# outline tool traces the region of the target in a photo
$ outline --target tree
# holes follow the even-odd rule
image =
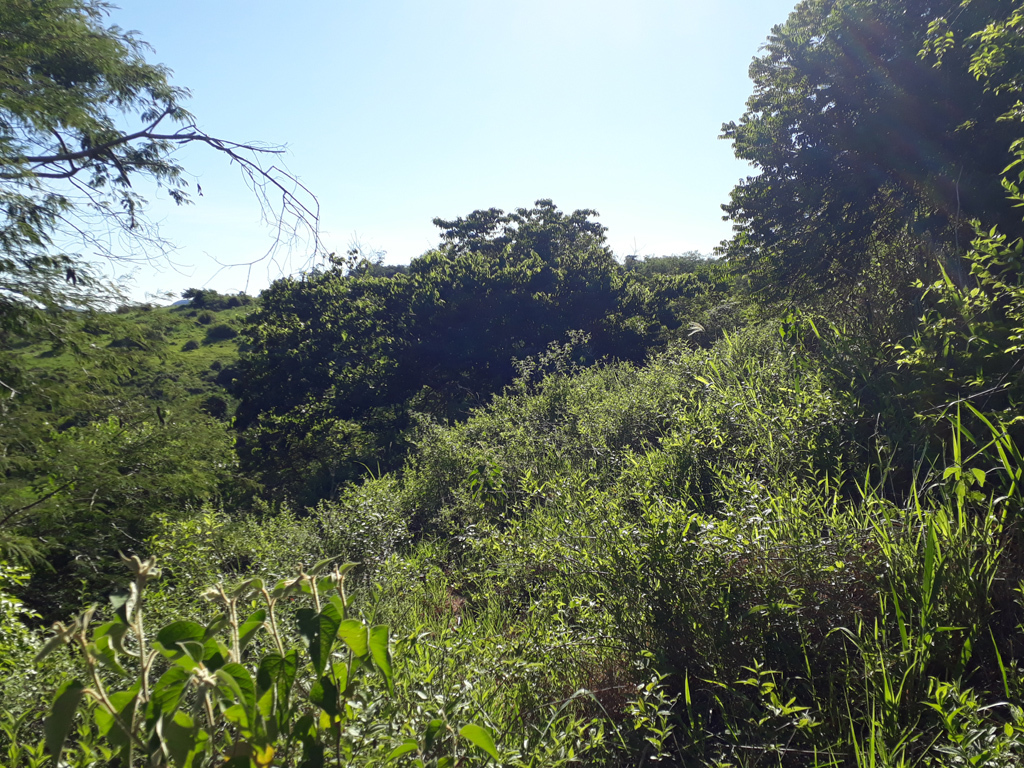
[[[31,424],[25,413],[46,407],[45,399],[23,395],[40,392],[38,378],[12,349],[16,344],[48,337],[56,349],[78,349],[95,361],[99,354],[73,313],[60,311],[70,305],[86,306],[110,295],[101,277],[91,270],[83,253],[124,260],[159,255],[165,244],[146,215],[145,182],[164,189],[177,204],[189,203],[191,190],[185,169],[175,160],[174,151],[185,144],[204,144],[238,165],[267,213],[279,219],[279,231],[306,226],[318,250],[316,201],[296,181],[268,161],[282,151],[274,147],[233,142],[204,133],[183,105],[189,92],[170,84],[170,70],[144,60],[145,46],[135,34],[104,23],[110,7],[102,0],[0,0],[0,388],[6,392],[0,403],[1,476],[9,482],[0,505],[0,557],[30,554],[26,539],[12,533],[11,526],[25,527],[24,519],[44,511],[35,501],[7,503],[13,479],[8,467],[19,467],[18,482],[44,484],[53,467],[43,467],[36,478],[26,477],[26,470],[53,439],[46,431],[22,431],[16,424]],[[136,500],[113,492],[108,504],[91,506],[112,521]],[[128,443],[109,440],[103,453],[106,467],[131,459]],[[102,433],[106,422],[82,423],[82,434]],[[148,491],[160,485],[151,474]],[[155,490],[151,498],[171,498]]]
[[[146,200],[135,185],[144,179],[164,188],[178,205],[190,202],[189,182],[172,153],[184,144],[202,143],[237,163],[266,209],[294,226],[308,225],[317,247],[316,203],[299,184],[265,159],[281,152],[280,148],[232,142],[203,132],[183,105],[189,92],[170,84],[168,68],[147,63],[142,55],[145,46],[134,33],[103,25],[109,6],[101,0],[3,0],[0,8],[0,321],[9,322],[16,309],[84,302],[100,288],[81,255],[70,250],[76,244],[112,258],[128,258],[125,254],[149,253],[163,244],[155,227],[145,218]],[[119,253],[109,244],[125,237],[129,246]]]
[[[250,351],[241,364],[236,421],[243,469],[254,471],[272,488],[300,502],[315,503],[369,467],[387,469],[398,465],[404,455],[411,411],[426,413],[443,422],[460,419],[516,379],[516,360],[539,355],[574,331],[590,340],[576,349],[577,362],[611,359],[639,361],[680,321],[668,310],[672,301],[705,293],[708,283],[692,274],[647,281],[619,267],[604,240],[604,229],[589,210],[561,213],[550,200],[539,200],[532,209],[478,211],[452,221],[434,220],[442,230],[441,247],[413,260],[407,272],[384,276],[371,269],[333,270],[278,281],[266,291],[245,332]]]
[[[1008,236],[986,218],[974,223],[974,239],[965,259],[971,274],[966,284],[957,283],[947,272],[926,288],[925,297],[929,305],[914,334],[902,346],[901,363],[915,375],[917,409],[929,422],[943,422],[953,409],[983,413],[1017,439],[1021,433],[1019,416],[1024,400],[1022,372],[1024,345],[1024,238]],[[994,15],[976,17],[974,26],[954,30],[946,18],[938,18],[931,24],[926,50],[942,68],[949,65],[949,52],[962,48],[969,49],[968,70],[986,90],[1011,97],[1011,106],[1001,119],[1021,136],[1024,130],[1024,1],[992,10]],[[1011,146],[1015,160],[1006,168],[1003,185],[1008,202],[1019,212],[1024,203],[1024,138],[1020,138]],[[1024,231],[1018,220],[1017,234]],[[972,428],[984,427],[974,422]]]
[[[936,258],[950,257],[970,239],[970,218],[980,216],[1000,226],[1016,227],[1020,224],[1002,195],[999,176],[1018,128],[998,119],[1014,104],[1012,94],[983,86],[969,70],[977,39],[947,49],[942,67],[921,52],[928,42],[930,23],[945,13],[948,31],[963,38],[1006,5],[995,0],[845,0],[803,0],[783,25],[775,27],[762,54],[750,66],[754,89],[741,120],[723,125],[723,137],[732,141],[736,156],[752,163],[760,172],[737,185],[725,209],[736,231],[727,249],[730,260],[748,276],[754,289],[769,298],[793,297],[802,300],[829,292],[845,296],[871,268],[889,272],[878,282],[910,282],[906,275],[937,274]]]

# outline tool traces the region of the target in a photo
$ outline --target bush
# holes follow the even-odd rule
[[[199,348],[199,343],[195,339],[191,339],[184,344],[182,348],[183,351],[191,351]]]
[[[142,342],[136,339],[125,337],[126,338],[115,339],[110,342],[108,346],[111,348],[122,349],[143,350],[145,347]]]
[[[199,313],[197,317],[197,323],[204,325],[210,325],[215,318],[214,314],[209,311],[204,311]]]
[[[115,314],[126,314],[134,312],[147,312],[154,309],[154,305],[150,303],[143,303],[139,304],[129,303],[117,306],[115,310]]]
[[[388,624],[372,624],[349,605],[345,575],[354,565],[324,561],[276,584],[254,577],[229,590],[221,584],[203,593],[216,613],[212,621],[177,620],[155,632],[142,633],[143,596],[147,583],[160,576],[154,560],[129,559],[135,574],[131,594],[141,599],[117,600],[107,622],[90,625],[95,607],[67,626],[57,623],[38,660],[67,645],[83,671],[92,672],[89,689],[77,679],[62,684],[46,719],[44,738],[35,743],[18,733],[21,720],[3,722],[8,755],[49,755],[54,764],[96,765],[95,755],[104,753],[103,764],[194,765],[331,765],[370,766],[390,764],[402,755],[412,755],[418,764],[480,768],[487,765],[566,765],[542,758],[561,752],[592,766],[610,750],[602,719],[563,711],[577,696],[539,708],[538,722],[516,734],[492,725],[493,703],[469,686],[449,684],[449,652],[435,650],[426,636],[395,639]],[[641,707],[660,702],[662,711],[672,702],[641,693],[632,706]],[[475,680],[481,671],[480,660],[470,658],[466,671]],[[651,740],[641,717],[627,724]],[[456,656],[472,647],[451,637]],[[120,677],[98,675],[99,664],[113,669]]]
[[[214,418],[221,420],[226,419],[228,412],[228,406],[225,400],[217,396],[209,396],[203,402],[201,408],[205,412]]]
[[[224,323],[210,326],[205,337],[208,342],[212,342],[231,339],[238,336],[238,331],[233,327]]]

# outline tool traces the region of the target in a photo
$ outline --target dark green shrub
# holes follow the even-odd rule
[[[208,342],[212,342],[231,339],[238,336],[238,331],[233,327],[227,324],[222,323],[216,325],[210,326],[205,337]]]
[[[251,304],[252,298],[244,294],[230,295],[221,294],[213,289],[187,289],[182,295],[184,299],[189,299],[191,307],[195,309],[207,309],[213,311],[235,308]]]
[[[222,398],[215,396],[210,396],[203,401],[202,410],[211,416],[217,419],[225,419],[228,413],[228,405]]]
[[[233,366],[227,366],[218,370],[214,379],[217,385],[229,391],[231,390],[238,375],[238,369]]]
[[[142,342],[136,339],[126,337],[126,338],[115,339],[110,342],[108,346],[111,348],[120,349],[126,349],[139,350],[146,349]]]
[[[184,344],[182,348],[183,351],[191,351],[199,348],[199,342],[194,339],[191,339]]]
[[[127,303],[116,306],[115,314],[127,314],[133,312],[148,312],[154,310],[154,305],[150,303]]]
[[[215,317],[213,313],[209,311],[203,311],[198,314],[197,318],[197,322],[202,325],[210,325],[214,321]]]

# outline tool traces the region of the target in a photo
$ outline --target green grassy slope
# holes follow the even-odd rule
[[[112,312],[66,317],[62,327],[15,349],[8,358],[19,370],[23,393],[5,405],[0,436],[0,510],[23,544],[45,558],[50,568],[37,568],[25,594],[33,607],[48,619],[59,618],[82,603],[103,597],[110,587],[120,552],[143,552],[159,518],[172,518],[238,491],[230,420],[236,403],[231,393],[240,340],[236,333],[249,309],[248,305],[215,310],[186,306],[161,308],[129,307]]]

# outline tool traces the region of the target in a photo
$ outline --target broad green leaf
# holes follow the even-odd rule
[[[205,730],[201,728],[197,730],[194,739],[194,745],[186,761],[184,768],[190,768],[196,764],[196,758],[203,755],[211,739],[209,733]]]
[[[188,762],[189,756],[196,745],[196,733],[193,720],[188,714],[180,711],[169,718],[162,718],[159,722],[160,737],[175,765],[181,768]]]
[[[336,607],[338,611],[341,618],[344,619],[345,617],[346,606],[342,601],[339,595],[335,594],[329,598],[329,602]]]
[[[129,630],[129,626],[120,621],[111,621],[103,624],[96,628],[93,636],[95,641],[99,644],[100,638],[107,638],[111,647],[117,652],[122,654],[129,655],[129,653],[124,646],[124,639]]]
[[[34,658],[34,663],[37,664],[43,660],[59,647],[63,646],[65,642],[64,638],[61,635],[57,634],[48,639],[41,649]]]
[[[284,658],[276,653],[270,653],[261,660],[257,673],[256,680],[257,697],[262,698],[264,694],[270,691],[276,687],[278,699],[283,710],[287,708],[290,693],[298,668],[298,651],[292,650]]]
[[[344,662],[338,662],[332,665],[332,671],[337,682],[339,693],[343,696],[347,693],[348,687],[348,678],[349,674],[348,665]]]
[[[273,598],[280,598],[292,592],[299,591],[300,589],[300,580],[296,579],[291,579],[287,580],[281,579],[275,586],[271,593]]]
[[[328,558],[320,561],[313,566],[311,570],[308,571],[309,575],[315,576],[321,573],[334,562],[340,558],[340,556]]]
[[[341,622],[337,631],[338,636],[347,644],[355,655],[359,657],[364,657],[368,654],[367,626],[358,620],[348,619]]]
[[[284,708],[288,707],[290,696],[299,667],[299,656],[297,650],[292,649],[285,656],[277,679],[278,683],[278,696]]]
[[[436,737],[443,727],[443,721],[440,719],[433,719],[428,724],[425,733],[424,744],[425,742],[425,750],[430,750]]]
[[[402,744],[395,748],[388,756],[387,760],[389,761],[394,760],[402,756],[418,749],[418,744],[416,740],[411,738],[405,740]]]
[[[296,613],[296,620],[299,633],[306,647],[310,648],[315,641],[316,636],[319,631],[318,613],[312,608],[301,608]]]
[[[244,732],[250,732],[251,726],[248,710],[241,704],[235,704],[223,710],[223,716],[227,721],[236,725]]]
[[[315,725],[315,718],[310,714],[305,714],[297,721],[293,730],[293,735],[301,740],[305,740],[311,738],[315,738],[316,734]]]
[[[177,647],[181,649],[189,660],[197,664],[202,662],[206,655],[206,646],[203,642],[189,640],[177,643]]]
[[[389,693],[394,693],[393,674],[389,644],[389,627],[385,625],[376,625],[369,630],[369,648],[374,662],[387,683]]]
[[[239,644],[241,651],[245,648],[255,635],[258,630],[264,625],[266,618],[266,611],[261,608],[248,617],[239,629]]]
[[[265,720],[272,721],[274,698],[273,688],[262,693],[257,693],[257,710],[260,716]]]
[[[128,736],[118,725],[115,729],[116,719],[104,706],[97,706],[92,713],[100,735],[106,738],[114,727],[116,733],[107,738],[116,746],[120,746],[127,742]],[[110,701],[114,706],[120,719],[127,724],[131,719],[140,686],[139,682],[129,690],[116,692],[109,695]]]
[[[342,622],[338,607],[328,603],[319,614],[307,609],[298,612],[299,630],[308,646],[311,660],[318,676],[322,674],[328,664],[334,641],[338,633],[339,626]]]
[[[342,614],[338,607],[329,603],[323,607],[319,617],[320,627],[319,635],[321,644],[320,651],[320,663],[318,671],[325,669],[330,659],[330,653],[337,637],[338,629],[342,621]]]
[[[167,657],[172,659],[186,652],[179,645],[185,642],[195,642],[202,643],[207,629],[198,623],[188,621],[176,621],[160,630],[155,641],[159,644],[158,649]]]
[[[220,668],[227,662],[230,657],[230,650],[225,643],[216,637],[211,637],[206,640],[204,644],[203,664],[209,671],[215,671]]]
[[[206,626],[203,638],[202,639],[204,643],[214,637],[219,632],[229,624],[229,618],[225,615],[221,615],[212,621]]]
[[[188,683],[191,676],[189,672],[179,666],[172,666],[162,675],[152,689],[150,705],[156,715],[170,715],[177,709],[182,695]]]
[[[262,658],[258,667],[256,677],[256,684],[257,696],[261,696],[266,692],[271,690],[276,684],[279,675],[280,675],[284,660],[282,656],[275,652],[271,652]]]
[[[492,757],[495,761],[500,762],[500,758],[498,753],[492,736],[489,730],[481,726],[474,724],[468,724],[459,731],[460,735],[485,752]]]
[[[206,632],[206,628],[196,622],[188,621],[176,621],[166,626],[159,631],[156,639],[163,645],[168,648],[172,647],[176,643],[183,641],[203,641]]]
[[[310,690],[309,698],[312,703],[319,707],[330,716],[336,716],[340,713],[338,705],[338,689],[333,681],[328,677],[324,676],[314,683]]]
[[[121,622],[127,625],[130,624],[130,619],[129,612],[134,606],[133,595],[126,593],[118,593],[110,595],[108,599],[116,614],[120,618]]]
[[[78,680],[72,680],[61,686],[56,695],[49,714],[46,719],[44,725],[45,744],[54,761],[54,765],[60,765],[60,756],[67,736],[72,726],[76,710],[83,695],[84,687]]]
[[[235,587],[230,593],[230,597],[237,599],[241,598],[254,591],[260,591],[263,587],[263,580],[258,577],[253,577],[245,580]]]
[[[232,662],[226,664],[215,673],[218,680],[224,684],[232,697],[239,703],[244,706],[248,713],[252,713],[255,707],[256,699],[255,687],[249,673],[245,667],[240,664]],[[222,691],[225,689],[219,686]]]

